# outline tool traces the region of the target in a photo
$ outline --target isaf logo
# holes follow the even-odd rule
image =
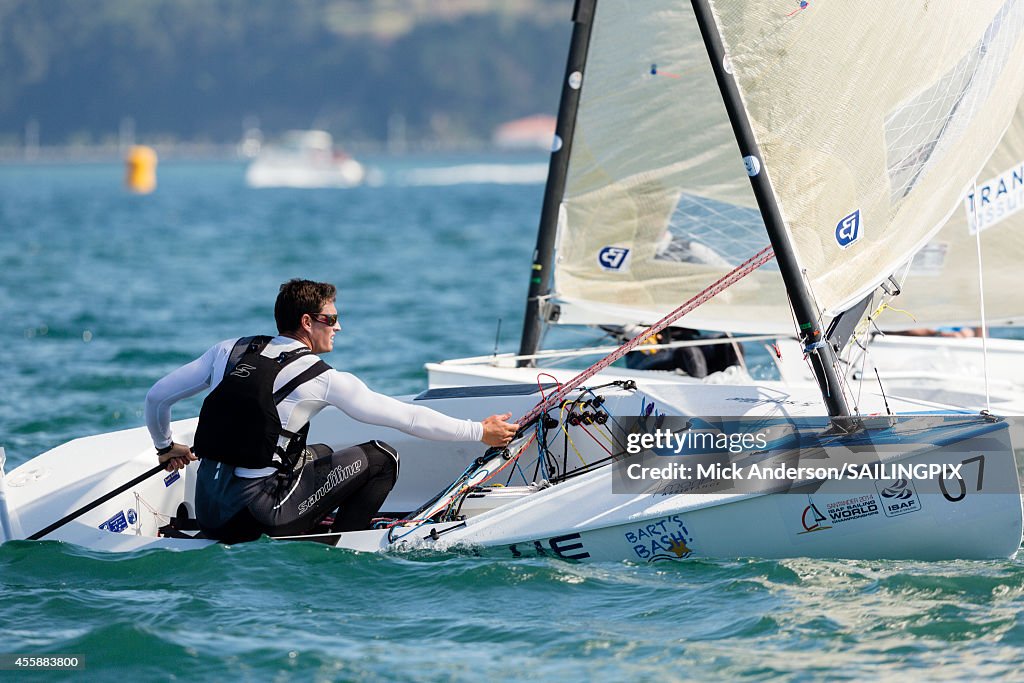
[[[630,249],[622,247],[606,246],[598,253],[598,264],[602,269],[610,271],[621,271],[627,266],[630,253]]]
[[[893,498],[901,500],[905,500],[910,498],[914,495],[914,491],[910,487],[910,481],[907,479],[898,479],[891,485],[881,490],[881,495],[886,498]]]
[[[861,236],[862,230],[860,214],[859,209],[840,220],[836,227],[835,233],[836,241],[841,248],[845,249],[852,245]]]
[[[882,499],[883,510],[886,516],[892,517],[921,510],[921,502],[912,480],[901,478],[885,485],[877,481],[875,485]]]

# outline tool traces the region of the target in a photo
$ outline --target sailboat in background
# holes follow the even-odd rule
[[[984,302],[986,325],[1009,326],[1024,323],[1024,299],[1021,295],[1021,262],[1024,257],[1024,101],[1020,102],[1009,129],[979,175],[977,187],[970,188],[959,210],[954,212],[944,228],[895,276],[901,292],[896,296],[884,296],[870,324],[863,324],[858,343],[848,345],[844,358],[852,381],[881,382],[890,393],[965,406],[989,408],[999,414],[1024,415],[1024,341],[1017,339],[983,339],[974,332],[982,326],[980,289],[982,279],[987,292]],[[791,354],[779,364],[783,375],[793,378],[806,377],[806,371],[789,363],[799,354]],[[920,335],[920,327],[937,332],[943,328],[966,329],[967,338],[952,334]],[[978,238],[982,252],[982,278],[979,274]],[[980,229],[975,227],[975,207]]]
[[[967,9],[952,0],[910,1],[887,7],[885,14],[844,3],[768,3],[738,0],[649,1],[642,12],[621,3],[578,0],[557,130],[562,145],[552,156],[522,349],[532,354],[540,342],[541,321],[651,325],[651,335],[677,321],[703,329],[729,329],[709,322],[729,320],[757,331],[791,330],[793,321],[814,373],[815,387],[760,383],[714,385],[641,376],[620,382],[609,365],[644,340],[642,333],[587,370],[553,385],[465,386],[407,397],[455,416],[475,419],[508,409],[522,415],[522,436],[507,449],[480,455],[465,447],[423,442],[325,410],[312,421],[308,439],[335,447],[383,437],[402,452],[402,476],[385,509],[406,512],[378,529],[334,534],[331,544],[361,550],[473,546],[510,555],[551,554],[576,560],[649,561],[737,555],[935,559],[1004,557],[1016,551],[1021,541],[1021,500],[1007,424],[991,416],[949,412],[930,423],[858,415],[891,408],[897,414],[944,411],[934,404],[873,394],[850,401],[844,375],[821,319],[859,318],[867,298],[940,229],[995,146],[1024,90],[1024,1],[981,0]],[[162,479],[139,477],[101,497],[113,484],[154,463],[150,437],[141,428],[72,441],[24,463],[7,477],[9,516],[31,538],[63,539],[96,548],[197,547],[210,543],[191,534],[196,466]],[[646,430],[674,417],[725,433],[702,415],[746,418],[769,427],[769,440],[749,455],[754,464],[781,463],[806,455],[796,447],[805,436],[816,439],[813,457],[826,464],[855,452],[877,463],[966,465],[984,463],[985,478],[945,480],[874,477],[853,501],[847,481],[801,478],[797,495],[776,488],[703,492],[657,485],[627,492],[614,488],[626,455],[623,423],[633,416]],[[187,443],[197,421],[175,422],[174,433]],[[732,231],[743,227],[751,240],[738,246]],[[534,382],[536,368],[509,368]],[[775,254],[776,270],[756,269]],[[780,278],[790,303],[776,297]],[[726,300],[710,298],[729,284]]]
[[[523,381],[531,375],[514,368],[543,364],[559,378],[568,374],[553,368],[589,355],[584,348],[538,351],[545,333],[568,325],[632,331],[649,324],[737,264],[764,243],[764,225],[752,189],[738,169],[733,134],[699,35],[692,28],[677,39],[622,15],[628,31],[601,30],[591,38],[586,84],[573,117],[562,125],[561,135],[571,137],[571,157],[553,161],[520,353],[454,360],[427,365],[431,386],[454,386],[467,383]],[[841,260],[878,266],[882,254],[889,262],[875,272],[891,272],[894,281],[864,303],[872,321],[862,323],[854,344],[838,339],[844,376],[862,393],[861,383],[869,380],[874,390],[974,408],[987,408],[981,340],[878,334],[944,326],[980,326],[976,240],[968,226],[969,198],[965,210],[942,208],[950,215],[943,230],[914,255],[911,265],[894,263],[893,233],[903,233],[903,217],[891,222],[890,236],[883,239],[866,213],[852,210],[849,225],[876,239],[836,248],[840,222],[807,217],[815,226],[806,251],[836,258],[836,267],[819,263],[821,281],[834,281],[847,266]],[[802,385],[813,380],[800,345],[794,341],[792,317],[778,266],[771,262],[682,319],[687,328],[725,332],[724,337],[645,346],[649,351],[754,341],[772,343],[772,356],[785,385]],[[1020,105],[1009,128],[979,176],[995,180],[978,185],[979,207],[987,218],[983,235],[987,288],[1004,294],[989,299],[988,324],[1011,325],[1022,319],[1024,298],[1004,295],[1017,289],[1019,261],[1024,255],[1024,212],[1010,214],[1024,203],[1024,105]],[[877,120],[877,169],[882,170],[894,207],[936,160],[941,137],[950,135],[963,100],[973,86],[970,56],[935,74],[937,87],[946,88],[947,121],[941,120],[941,100],[927,100],[936,90],[925,90],[886,113],[874,110],[850,122],[851,130],[866,130],[873,116]],[[767,139],[807,163],[786,175],[795,195],[810,195],[816,186],[831,188],[872,181],[854,179],[850,163],[859,157],[860,135],[808,151],[800,142],[812,133],[796,119],[773,122]],[[1024,341],[1001,339],[988,341],[991,407],[1011,415],[1024,411]],[[786,18],[786,24],[809,23],[822,8],[809,6]],[[643,78],[637,78],[636,45],[644,45],[651,62]],[[734,368],[710,381],[749,382],[750,377]],[[655,372],[656,381],[673,381],[673,373]],[[826,296],[814,288],[816,305],[823,309]],[[637,378],[637,372],[615,367],[619,376]],[[843,305],[820,311],[826,321]],[[819,113],[826,118],[832,105],[825,101]],[[986,145],[1000,137],[989,129]],[[994,38],[1001,23],[990,26]],[[912,133],[914,120],[923,132]],[[590,355],[608,352],[599,346]]]
[[[363,165],[347,154],[335,149],[332,136],[324,130],[292,130],[284,133],[279,144],[264,146],[246,169],[245,179],[248,186],[254,188],[274,188],[279,187],[302,188],[348,188],[358,186],[364,181],[366,173]]]

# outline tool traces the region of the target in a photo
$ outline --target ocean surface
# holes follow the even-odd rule
[[[264,542],[186,552],[97,553],[57,542],[17,542],[0,545],[0,654],[81,654],[89,680],[645,680],[1020,679],[1024,674],[1024,560],[940,563],[738,559],[651,565],[577,564],[551,558],[496,560],[456,554],[377,556],[314,545]],[[427,384],[423,362],[516,349],[543,189],[544,157],[409,157],[372,160],[372,184],[352,190],[250,190],[244,186],[242,164],[161,163],[157,193],[138,197],[122,191],[120,165],[0,166],[0,344],[0,443],[7,451],[7,470],[72,438],[142,425],[143,396],[154,381],[223,338],[273,331],[272,304],[280,283],[295,276],[337,283],[342,327],[330,363],[356,373],[378,392],[417,393]],[[0,671],[0,678],[58,680],[69,673]],[[175,419],[198,413],[198,398],[176,405]]]

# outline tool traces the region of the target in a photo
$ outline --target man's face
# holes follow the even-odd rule
[[[312,351],[315,353],[326,353],[333,350],[333,342],[336,332],[340,330],[340,325],[336,320],[333,325],[329,325],[324,322],[325,316],[337,316],[337,309],[334,302],[329,302],[322,307],[319,314],[311,316],[311,326],[310,336],[312,344]]]

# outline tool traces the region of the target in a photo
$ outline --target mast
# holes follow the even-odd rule
[[[768,233],[799,328],[800,337],[809,358],[827,408],[831,416],[849,416],[850,412],[835,369],[836,353],[822,335],[821,326],[799,268],[790,238],[787,232],[767,174],[763,169],[761,153],[742,102],[735,80],[727,69],[725,49],[707,0],[691,0],[692,5],[733,130],[747,169],[760,212]]]
[[[550,288],[559,210],[564,192],[584,70],[597,0],[576,0],[573,13],[574,25],[561,96],[556,126],[556,138],[562,144],[552,150],[532,266],[519,355],[531,355],[537,352],[540,342],[543,323],[541,316],[541,302],[550,292]],[[533,365],[533,361],[524,359],[518,362],[519,366]]]

